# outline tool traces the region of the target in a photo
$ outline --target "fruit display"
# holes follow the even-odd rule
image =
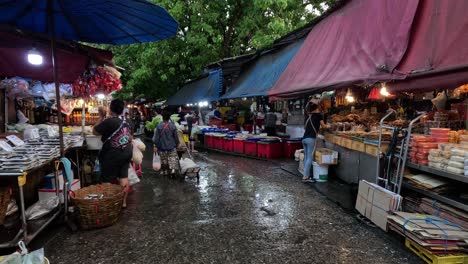
[[[103,67],[98,66],[98,67],[91,69],[78,78],[73,84],[73,95],[77,97],[88,97],[94,95],[98,93],[108,94],[114,91],[117,91],[121,89],[121,81],[115,73],[107,70]]]

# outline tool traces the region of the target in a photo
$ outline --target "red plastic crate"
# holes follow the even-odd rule
[[[224,140],[224,138],[222,137],[212,137],[214,138],[213,143],[213,148],[223,150]]]
[[[283,156],[283,143],[281,142],[277,142],[273,143],[269,142],[258,142],[257,147],[257,156],[263,158],[267,158],[271,159],[284,157]]]
[[[240,139],[233,139],[233,152],[237,153],[244,154],[244,141],[246,140]]]
[[[244,141],[244,154],[251,156],[257,156],[257,142],[255,141],[246,141],[248,140]]]
[[[205,134],[204,137],[204,143],[207,148],[213,148],[214,144],[213,142],[214,138],[212,135]]]
[[[223,146],[223,150],[227,152],[233,152],[233,148],[234,140],[231,138],[224,138]]]
[[[294,153],[295,155],[296,150],[304,148],[301,141],[285,141],[283,146],[284,148],[284,153],[285,157],[290,158],[294,158]]]

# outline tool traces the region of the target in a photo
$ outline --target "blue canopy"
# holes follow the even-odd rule
[[[267,96],[269,91],[273,86],[303,43],[304,39],[301,39],[277,51],[274,51],[261,56],[244,70],[241,73],[239,79],[235,81],[233,85],[225,95],[220,98],[223,99],[230,99],[248,97]]]
[[[119,45],[126,44],[152,42],[175,36],[179,25],[166,10],[145,0],[43,0],[39,1],[33,0],[0,0],[0,24],[6,24],[37,33],[41,33],[50,36],[51,32],[49,26],[49,14],[53,14],[54,36],[58,39],[95,43]]]
[[[222,69],[217,69],[209,72],[208,76],[202,78],[188,83],[183,86],[178,92],[167,100],[166,105],[177,105],[196,104],[200,102],[210,102],[218,100],[221,92],[222,84]]]

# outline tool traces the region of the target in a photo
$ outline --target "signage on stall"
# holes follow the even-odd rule
[[[5,141],[0,141],[0,148],[7,152],[12,152],[13,150],[12,146],[10,145]]]
[[[10,135],[6,137],[14,146],[21,146],[25,144],[26,143],[15,135]]]

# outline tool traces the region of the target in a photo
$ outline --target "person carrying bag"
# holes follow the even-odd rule
[[[304,128],[305,130],[302,141],[304,150],[304,171],[303,182],[316,182],[311,175],[311,169],[314,158],[317,145],[317,140],[319,136],[318,132],[321,126],[324,127],[329,127],[324,122],[324,118],[319,105],[315,103],[309,102],[306,107],[307,116],[305,121]]]

